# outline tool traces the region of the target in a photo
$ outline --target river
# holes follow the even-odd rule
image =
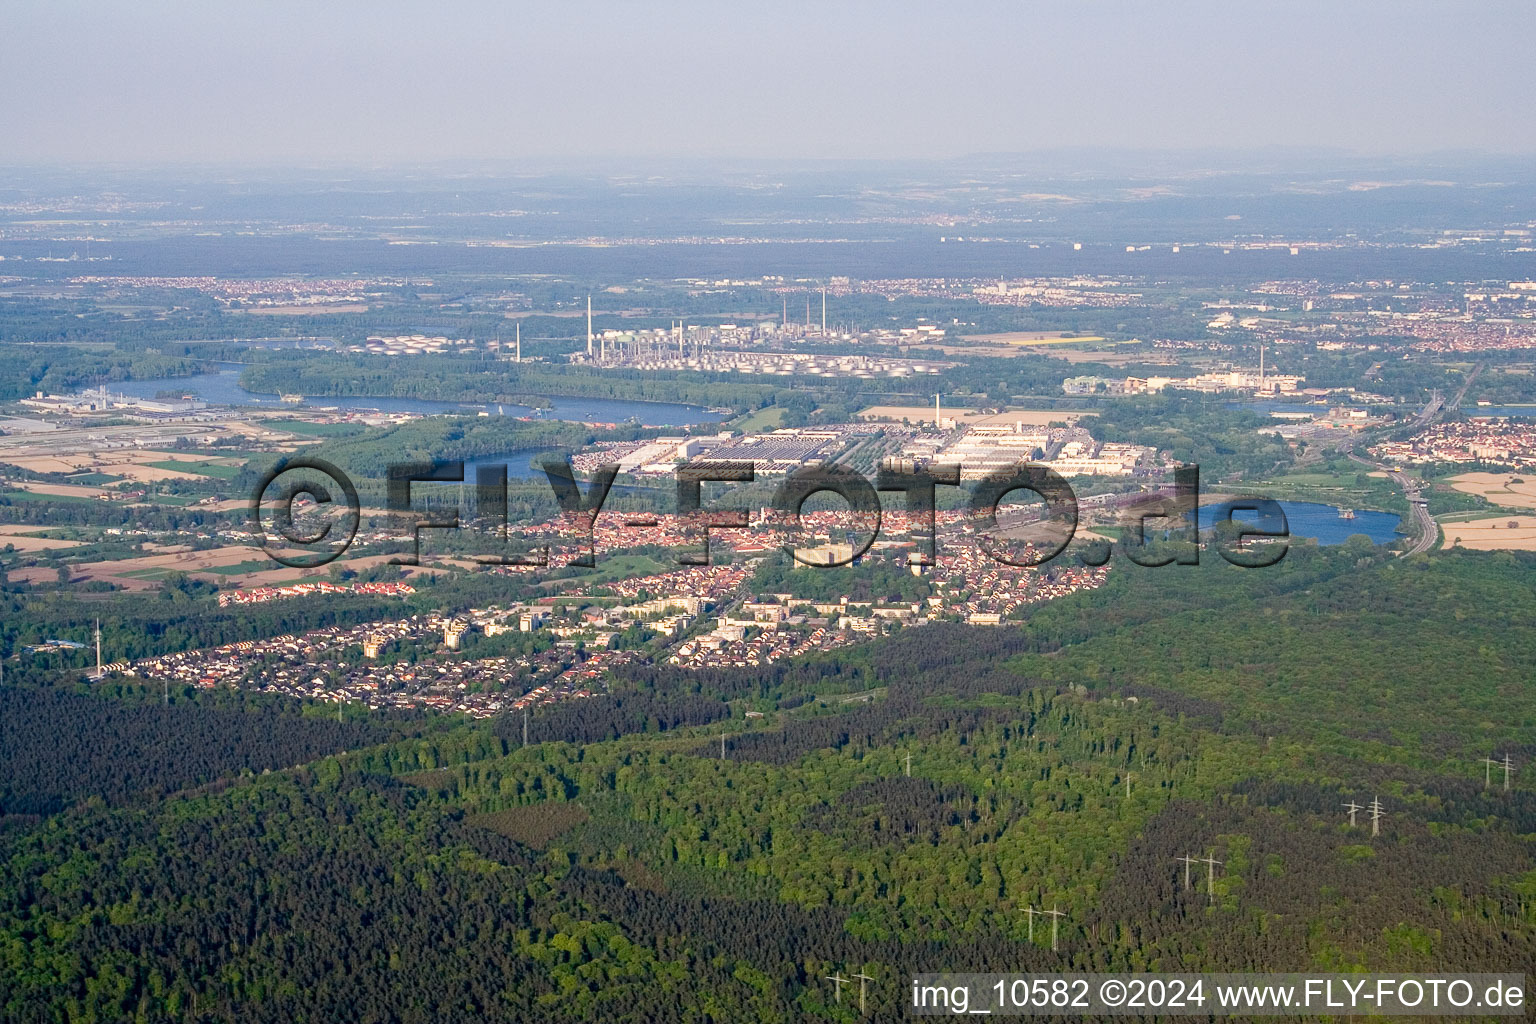
[[[551,403],[549,408],[537,409],[510,403],[460,403],[403,398],[367,397],[307,396],[297,405],[282,403],[277,395],[251,392],[239,385],[240,366],[228,363],[213,372],[189,376],[129,381],[108,385],[111,392],[149,399],[162,392],[188,393],[212,404],[289,408],[332,408],[344,411],[371,411],[425,415],[478,415],[482,410],[492,415],[531,416],[556,420],[598,423],[621,423],[633,419],[646,426],[667,427],[720,422],[720,415],[690,404],[542,395]]]
[[[1463,406],[1460,411],[1468,417],[1487,416],[1531,418],[1536,418],[1536,405],[1495,405],[1491,406]]]

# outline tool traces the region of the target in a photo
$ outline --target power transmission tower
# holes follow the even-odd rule
[[[872,977],[862,973],[852,976],[860,980],[860,1014],[865,1013],[866,983],[874,979]]]
[[[525,707],[523,711],[522,730],[522,744],[525,748],[528,744],[528,712]]]
[[[1066,913],[1057,909],[1057,905],[1053,903],[1053,907],[1051,911],[1042,913],[1052,916],[1052,937],[1051,948],[1054,953],[1057,949],[1059,917],[1066,916]]]
[[[1044,912],[1035,910],[1032,906],[1025,909],[1028,916],[1028,940],[1032,945],[1033,941],[1033,918],[1037,913],[1041,916],[1045,916]]]
[[[905,769],[905,775],[910,778],[911,774],[911,760],[912,756],[909,752],[905,757],[906,766]]]
[[[826,976],[824,980],[830,980],[834,982],[835,992],[835,1002],[840,1004],[841,985],[849,982],[849,979],[844,978],[839,975],[835,974],[832,976]]]
[[[720,759],[724,761],[726,750],[726,735],[723,728],[720,738]]]
[[[1380,802],[1378,797],[1374,797],[1370,808],[1370,816],[1372,824],[1372,836],[1375,837],[1379,835],[1379,822],[1383,814]]]
[[[1127,772],[1125,779],[1125,799],[1129,800],[1131,793],[1131,788],[1133,773]]]
[[[1179,861],[1184,863],[1184,886],[1187,891],[1191,886],[1190,870],[1193,863],[1199,862],[1199,858],[1194,858],[1188,855],[1174,858],[1175,861]]]
[[[1349,814],[1351,828],[1356,826],[1356,816],[1358,811],[1365,808],[1361,805],[1357,804],[1351,800],[1343,805]]]
[[[1510,787],[1510,779],[1514,766],[1510,756],[1507,752],[1502,763],[1504,771],[1504,791],[1507,792]]]
[[[1485,763],[1485,789],[1489,788],[1491,781],[1491,768],[1495,765],[1503,764],[1490,757],[1486,757],[1481,760]]]
[[[1206,858],[1200,860],[1208,865],[1208,889],[1209,901],[1213,906],[1215,902],[1214,883],[1214,867],[1223,863],[1214,858],[1213,854],[1208,854]]]

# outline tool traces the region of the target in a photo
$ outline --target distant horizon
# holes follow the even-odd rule
[[[1519,165],[1536,160],[1536,146],[1524,151],[1465,148],[1383,151],[1300,145],[1275,144],[1242,148],[1091,146],[1042,147],[1030,150],[974,152],[928,157],[778,157],[743,154],[596,153],[580,155],[469,156],[430,160],[341,158],[183,159],[66,159],[0,160],[0,173],[92,171],[136,173],[168,172],[269,173],[342,172],[368,174],[501,174],[535,176],[598,173],[621,176],[639,169],[663,168],[785,172],[902,169],[966,170],[984,164],[1002,165],[992,169],[1007,171],[1010,164],[1019,165],[1021,172],[1043,175],[1121,175],[1139,170],[1151,174],[1210,173],[1315,173],[1331,170],[1355,170],[1370,166],[1474,169],[1483,165]],[[1138,168],[1127,165],[1144,160],[1157,166]],[[1066,163],[1074,158],[1087,161],[1086,165]]]
[[[631,6],[580,0],[554,7],[466,1],[441,10],[397,2],[303,5],[290,0],[209,6],[174,0],[132,9],[91,0],[15,0],[0,44],[0,132],[10,159],[27,163],[437,163],[444,160],[854,159],[956,159],[962,154],[1067,150],[1299,146],[1382,154],[1475,150],[1513,155],[1536,152],[1535,86],[1527,70],[1536,6],[1501,0],[1468,8],[1419,0],[1296,1],[1280,7],[1174,0],[1155,5],[1049,5],[960,0],[941,9],[857,0],[831,5],[788,0],[770,7],[725,7],[687,0]]]

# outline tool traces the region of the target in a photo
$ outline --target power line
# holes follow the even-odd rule
[[[1206,858],[1200,860],[1208,865],[1208,893],[1210,902],[1213,906],[1215,902],[1214,879],[1214,867],[1223,863],[1214,858],[1213,854],[1208,854]]]
[[[1173,858],[1176,861],[1182,861],[1184,864],[1184,886],[1187,891],[1191,886],[1190,870],[1193,863],[1199,862],[1199,858],[1194,858],[1188,855]]]
[[[1054,953],[1057,949],[1058,927],[1060,917],[1066,916],[1066,912],[1058,910],[1056,904],[1053,903],[1052,911],[1042,913],[1052,916],[1052,937],[1051,948]]]
[[[866,982],[874,980],[872,977],[862,973],[852,976],[860,980],[860,1012],[862,1015],[865,1011]]]

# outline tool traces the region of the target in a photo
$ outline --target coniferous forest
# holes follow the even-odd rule
[[[1106,586],[1043,606],[1016,627],[936,625],[766,668],[693,672],[661,666],[615,670],[608,695],[535,714],[523,747],[521,719],[347,718],[293,702],[36,683],[0,690],[0,1018],[16,1022],[780,1021],[860,1019],[853,1002],[834,1003],[828,974],[871,976],[868,1019],[898,1019],[907,976],[920,971],[1524,971],[1536,958],[1535,640],[1517,624],[1536,621],[1536,558],[1456,552],[1412,560],[1349,544],[1296,550],[1278,567],[1250,572],[1219,564],[1117,569]],[[1026,908],[1062,908],[1057,951],[1038,921],[1032,942]],[[1485,787],[1483,757],[1508,754],[1524,769]],[[1345,808],[1381,799],[1379,834]]]

